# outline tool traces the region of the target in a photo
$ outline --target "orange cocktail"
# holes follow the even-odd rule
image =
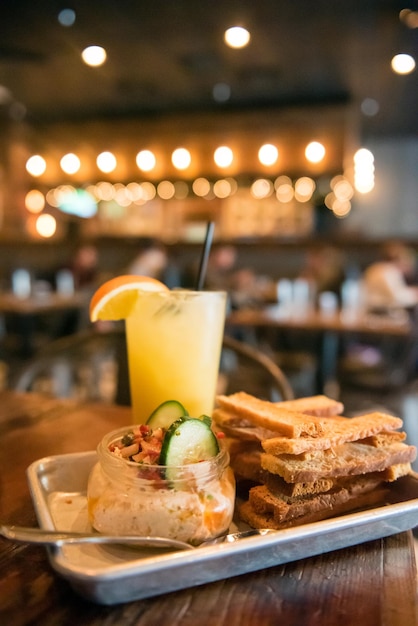
[[[225,318],[226,296],[224,292],[174,290],[142,293],[126,320],[126,326],[130,385],[134,422],[144,423],[156,407],[164,401],[175,399],[182,403],[191,416],[211,415],[215,398]]]

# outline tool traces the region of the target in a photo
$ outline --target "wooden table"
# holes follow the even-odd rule
[[[275,305],[256,309],[242,309],[234,311],[227,317],[227,328],[245,328],[254,334],[258,330],[267,330],[272,329],[301,332],[311,336],[315,335],[318,339],[318,360],[317,393],[326,393],[327,384],[337,379],[337,363],[341,347],[340,343],[343,336],[354,335],[362,337],[383,338],[391,337],[405,346],[405,351],[410,349],[411,341],[416,341],[414,326],[407,314],[382,315],[361,313],[355,314],[348,314],[338,310],[334,313],[325,313],[318,310],[308,310],[295,312],[287,311],[279,306]]]
[[[36,296],[36,295],[25,298],[21,298],[10,292],[0,293],[0,314],[10,313],[17,315],[36,315],[72,309],[78,309],[85,306],[89,300],[89,296],[82,292],[78,292],[71,295],[64,295],[54,292],[44,294]]]
[[[135,624],[139,626],[162,624],[189,626],[201,625],[260,626],[275,624],[321,626],[417,626],[416,573],[412,534],[405,532],[357,546],[162,596],[111,607],[98,606],[77,596],[67,582],[53,573],[44,548],[12,543],[0,537],[0,625],[20,626],[39,624],[43,626]],[[81,405],[74,402],[50,399],[34,394],[19,395],[12,392],[0,393],[0,425],[1,445],[0,468],[0,518],[3,522],[37,526],[24,471],[30,463],[45,456],[93,449],[105,432],[130,422],[130,409],[97,405]]]
[[[345,314],[339,310],[334,313],[324,313],[318,310],[308,310],[295,313],[285,311],[278,306],[273,305],[260,308],[236,310],[229,314],[227,323],[231,325],[262,327],[273,327],[287,329],[315,331],[332,331],[340,333],[351,333],[373,335],[379,335],[383,334],[400,337],[408,337],[413,330],[409,318],[405,315],[394,316],[361,313],[357,314]]]
[[[36,329],[36,321],[40,316],[62,314],[67,312],[78,311],[88,307],[91,294],[80,291],[70,295],[65,295],[55,292],[50,292],[40,295],[35,295],[25,298],[21,298],[10,292],[6,292],[0,293],[0,315],[17,318],[17,332],[19,333],[20,347],[20,352],[23,357],[27,357],[32,355],[34,351],[33,336]]]

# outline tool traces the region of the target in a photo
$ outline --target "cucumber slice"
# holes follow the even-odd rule
[[[163,428],[168,429],[173,422],[184,416],[188,416],[188,412],[182,404],[176,400],[168,400],[159,405],[153,412],[145,423],[153,428]]]
[[[160,465],[173,466],[180,466],[207,460],[217,455],[220,451],[218,440],[211,429],[208,419],[203,420],[198,418],[182,417],[171,425],[166,433],[164,438],[160,455]]]

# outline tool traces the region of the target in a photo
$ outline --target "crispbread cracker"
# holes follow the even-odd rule
[[[355,480],[325,493],[320,493],[288,503],[273,494],[266,485],[262,485],[251,488],[249,494],[249,500],[255,512],[263,514],[272,513],[275,520],[278,522],[321,510],[329,508],[347,501],[360,494],[369,492],[382,484],[382,480],[378,475],[375,474]]]
[[[360,509],[368,508],[385,503],[388,493],[388,489],[384,488],[379,488],[366,493],[354,496],[348,500],[330,507],[313,512],[309,512],[303,515],[285,520],[281,522],[275,521],[273,514],[262,514],[255,512],[249,501],[245,502],[239,506],[239,513],[242,520],[254,528],[269,528],[278,530],[298,526],[304,524],[316,522]]]
[[[374,472],[358,476],[338,477],[332,477],[319,479],[313,482],[295,483],[287,483],[282,477],[266,472],[263,482],[265,483],[272,494],[280,498],[287,503],[291,503],[310,498],[316,494],[325,493],[343,487],[352,491],[360,487],[370,486],[374,487],[377,483],[386,482],[392,482],[403,476],[407,475],[412,471],[410,462],[391,466],[380,472]]]
[[[238,481],[246,480],[254,483],[267,484],[271,492],[280,497],[286,502],[292,502],[298,499],[329,491],[334,488],[343,486],[367,477],[386,482],[392,482],[411,472],[411,466],[409,462],[391,465],[381,471],[368,473],[361,476],[353,475],[346,477],[322,477],[313,481],[297,482],[291,483],[284,480],[280,475],[271,473],[261,467],[261,450],[253,445],[246,449],[238,449],[231,457],[231,466]]]
[[[269,472],[282,476],[289,483],[310,482],[323,478],[356,475],[378,471],[382,471],[391,465],[412,462],[416,456],[416,448],[402,443],[394,443],[378,448],[364,444],[356,443],[345,443],[335,448],[319,451],[310,458],[300,458],[296,455],[289,455],[285,454],[277,456],[265,453],[261,455],[261,467]]]
[[[384,476],[384,480],[388,482],[392,482],[403,476],[409,475],[412,471],[411,463],[400,463],[387,468],[382,473]]]
[[[258,483],[263,483],[267,477],[267,472],[261,468],[261,450],[256,450],[252,449],[252,450],[241,452],[231,459],[231,466],[238,481],[243,479]]]
[[[253,450],[262,451],[260,442],[254,441],[253,442],[239,439],[236,438],[224,437],[222,441],[224,447],[228,450],[231,460],[237,455],[242,452],[248,452]]]
[[[292,411],[282,408],[277,404],[259,399],[244,392],[239,392],[228,396],[222,395],[218,395],[216,399],[221,408],[233,413],[239,417],[244,419],[248,419],[251,423],[276,432],[289,437],[299,437],[305,435],[317,436],[322,434],[324,430],[323,425],[327,419],[339,419],[337,418],[322,418]]]
[[[313,450],[324,450],[347,442],[351,442],[378,434],[383,431],[390,431],[401,427],[403,422],[400,418],[378,412],[372,413],[351,418],[337,417],[331,417],[322,420],[323,428],[322,434],[317,436],[289,437],[280,436],[266,439],[262,443],[263,448],[267,453],[275,455],[280,454],[299,454]]]
[[[401,442],[406,439],[406,433],[402,431],[394,431],[392,432],[383,432],[373,435],[367,437],[363,439],[359,439],[357,443],[364,443],[376,447],[381,447],[389,443]]]
[[[253,424],[247,420],[237,417],[234,415],[223,409],[217,408],[212,412],[212,417],[217,428],[221,429],[227,436],[235,437],[247,441],[257,441],[261,442],[264,439],[272,438],[277,435],[277,431],[270,430]]]
[[[411,472],[411,463],[416,457],[416,448],[405,443],[406,433],[398,431],[403,425],[401,418],[377,412],[350,418],[340,416],[343,405],[324,396],[313,396],[293,401],[274,403],[257,399],[243,391],[229,396],[218,395],[217,400],[218,405],[213,414],[213,422],[216,429],[223,431],[227,438],[231,466],[241,487],[245,487],[249,500],[237,508],[241,518],[255,528],[264,527],[278,529],[319,521],[355,510],[383,504],[390,492],[387,484]]]
[[[216,408],[213,412],[212,416],[216,427],[221,428],[226,435],[250,441],[260,441],[277,436],[277,430],[268,429],[257,424],[247,417],[243,417],[239,411],[229,410],[222,408]],[[281,401],[272,405],[283,409],[314,416],[328,417],[335,416],[343,410],[343,404],[323,395],[319,395],[288,401]]]
[[[321,478],[315,481],[311,482],[288,483],[280,476],[266,472],[265,482],[272,493],[278,496],[288,503],[299,499],[308,497],[320,493],[324,493],[331,490],[335,485],[336,478]],[[260,456],[260,467],[261,465],[261,454]]]
[[[285,409],[311,415],[323,417],[340,415],[343,412],[344,406],[341,402],[330,398],[324,395],[316,395],[285,401],[276,402],[275,405]]]

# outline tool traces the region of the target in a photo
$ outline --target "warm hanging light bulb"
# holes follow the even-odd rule
[[[251,186],[250,191],[251,195],[255,198],[264,198],[268,197],[272,194],[273,190],[273,183],[266,179],[261,178],[254,181]]]
[[[414,59],[411,55],[407,54],[397,54],[392,58],[391,65],[393,71],[398,74],[405,75],[409,74],[414,71],[416,64]]]
[[[192,189],[195,195],[201,197],[207,196],[210,193],[211,189],[211,185],[209,181],[207,179],[203,177],[198,177],[200,178],[195,179],[192,184]]]
[[[320,142],[314,141],[307,145],[305,151],[305,155],[308,161],[312,163],[319,163],[324,158],[325,154],[325,148]]]
[[[42,156],[38,155],[33,155],[27,160],[26,165],[26,171],[33,176],[37,177],[42,175],[46,170],[46,161]]]
[[[107,58],[107,54],[105,49],[100,46],[93,45],[85,48],[82,52],[82,58],[84,63],[92,67],[98,67],[104,64]]]
[[[277,147],[271,144],[265,144],[261,146],[258,152],[258,156],[259,160],[262,165],[269,166],[273,165],[277,161],[278,157],[278,151]]]
[[[26,194],[25,199],[25,206],[28,211],[32,213],[40,213],[44,209],[45,205],[45,198],[44,194],[40,191],[36,189],[32,189]]]
[[[232,48],[238,49],[243,48],[249,44],[250,40],[250,34],[248,30],[240,26],[235,26],[227,29],[224,34],[224,40],[227,45]]]
[[[159,183],[157,187],[157,193],[159,197],[163,199],[168,200],[174,197],[175,192],[175,188],[173,183],[170,181],[164,180]]]
[[[153,170],[156,164],[156,160],[155,156],[152,151],[148,150],[143,150],[137,153],[136,159],[136,163],[138,167],[141,171],[147,172]]]
[[[36,220],[36,230],[39,235],[45,238],[50,238],[55,234],[57,226],[56,219],[50,214],[45,213],[39,216]]]
[[[233,152],[229,147],[225,146],[220,146],[215,150],[214,157],[215,162],[218,167],[225,168],[232,164],[233,158]]]
[[[66,173],[71,175],[76,173],[80,168],[80,160],[77,155],[72,153],[68,153],[61,158],[60,163],[61,169]]]
[[[375,183],[375,175],[374,156],[372,152],[365,148],[359,148],[354,155],[354,186],[357,191],[364,194],[373,190]]]
[[[103,173],[109,173],[115,170],[117,163],[116,157],[110,152],[105,151],[98,155],[96,160],[97,166]]]
[[[191,162],[191,157],[190,153],[187,149],[183,148],[178,148],[172,152],[172,162],[175,168],[181,170],[187,169]]]

